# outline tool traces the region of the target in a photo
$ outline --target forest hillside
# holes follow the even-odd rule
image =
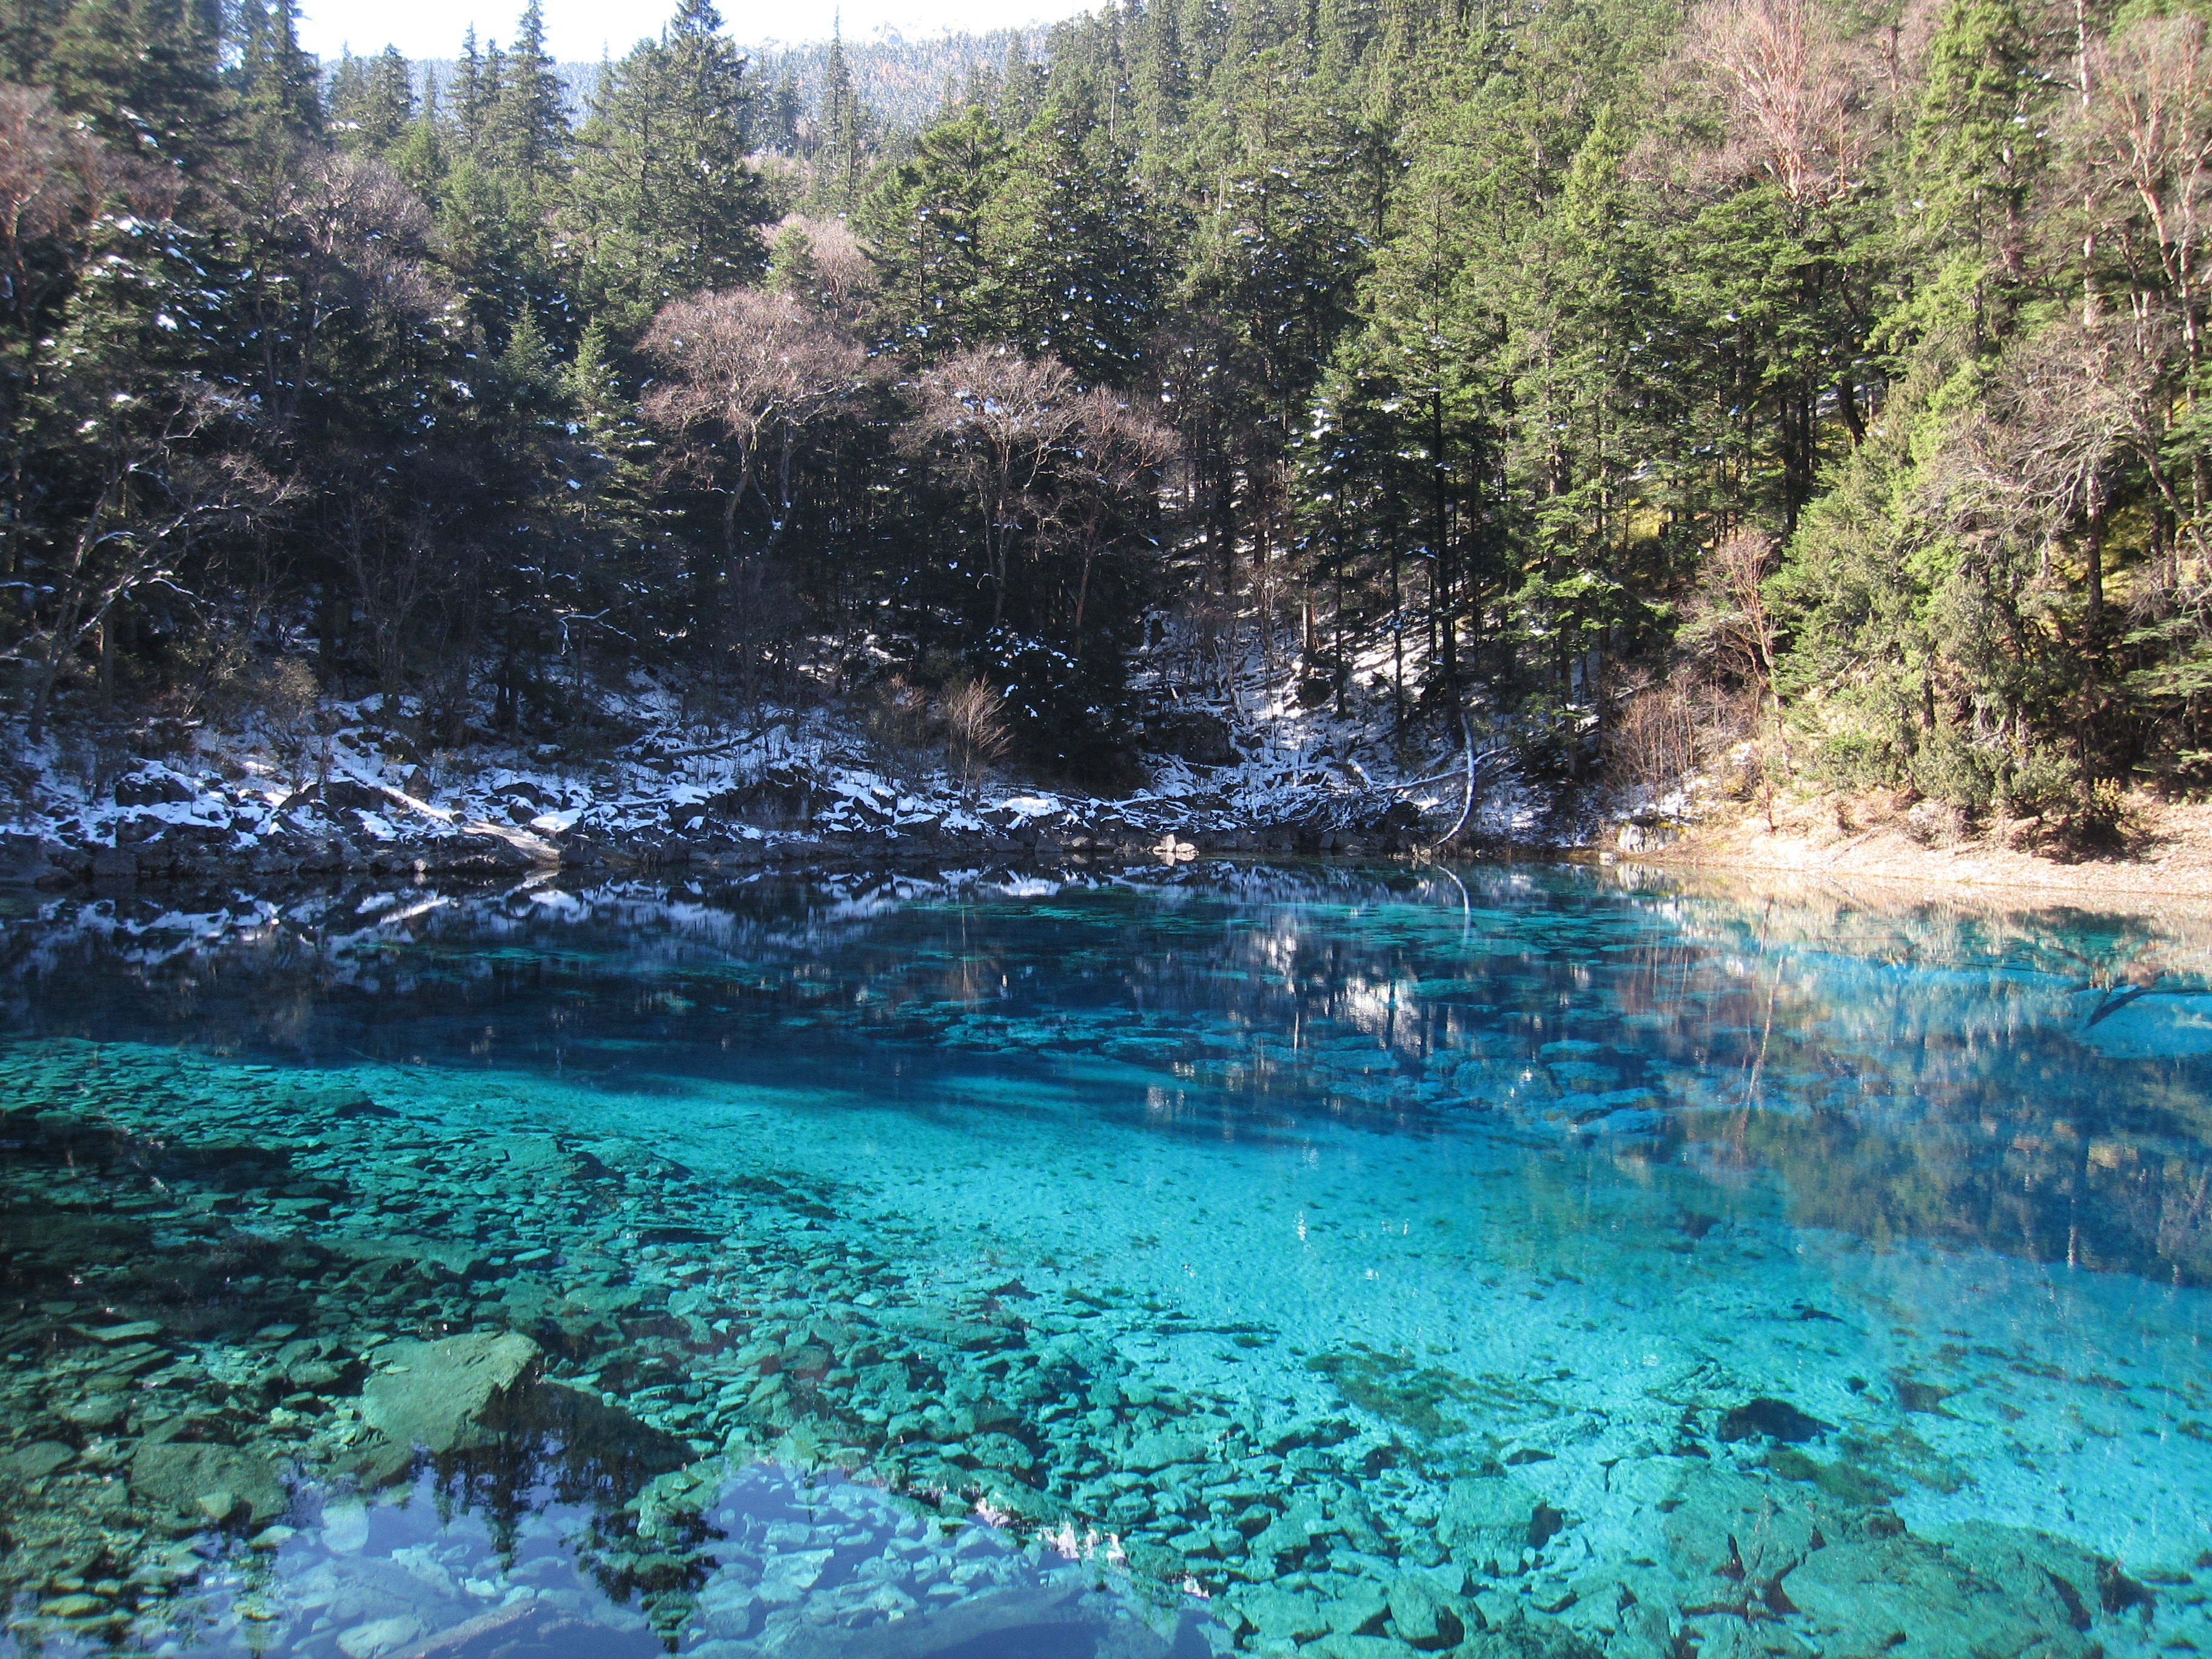
[[[1698,772],[1740,798],[1873,789],[2077,841],[2113,832],[2142,791],[2191,797],[2212,781],[2211,412],[2202,410],[2212,245],[2212,63],[2203,13],[2183,0],[1126,0],[1055,28],[875,64],[890,111],[865,97],[845,46],[748,57],[700,0],[572,93],[531,5],[504,46],[468,39],[434,77],[390,52],[320,66],[299,50],[289,0],[25,0],[0,37],[0,641],[15,791],[74,766],[88,787],[217,726],[309,734],[374,707],[386,741],[425,757],[619,747],[642,704],[711,728],[827,710],[885,751],[1100,791],[1249,757],[1266,722],[1310,718],[1356,773],[1479,750],[1560,801],[1660,802]]]

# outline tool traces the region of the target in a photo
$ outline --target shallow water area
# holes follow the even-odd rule
[[[2157,919],[1806,890],[1702,889],[1631,872],[1526,867],[1420,871],[1208,866],[468,893],[410,884],[289,896],[47,902],[6,924],[0,1334],[8,1577],[23,1640],[143,1651],[388,1655],[592,1652],[1322,1655],[2077,1654],[2203,1646],[2212,1504],[2210,938]]]

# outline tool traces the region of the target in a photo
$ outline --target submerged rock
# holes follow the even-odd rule
[[[73,1460],[76,1453],[68,1444],[55,1441],[39,1441],[18,1449],[0,1458],[0,1472],[21,1480],[40,1480]]]
[[[1662,1530],[1669,1559],[1677,1575],[1693,1586],[1718,1577],[1748,1595],[1759,1595],[1804,1559],[1831,1533],[1842,1536],[1836,1514],[1814,1509],[1802,1489],[1720,1470],[1694,1473],[1674,1491]]]
[[[1392,1582],[1388,1598],[1389,1618],[1400,1638],[1416,1648],[1426,1650],[1447,1649],[1457,1644],[1464,1635],[1470,1612],[1455,1595],[1449,1594],[1434,1575],[1419,1571],[1403,1571]]]
[[[542,1356],[538,1344],[516,1332],[452,1337],[437,1342],[404,1341],[392,1344],[379,1353],[380,1370],[363,1388],[362,1413],[364,1420],[395,1445],[439,1453],[452,1450],[467,1438],[487,1408],[531,1371]]]
[[[264,1523],[286,1511],[288,1499],[270,1459],[255,1450],[223,1444],[191,1443],[171,1440],[143,1444],[130,1463],[130,1486],[141,1498],[185,1515],[221,1523],[242,1516],[256,1524]]]
[[[1564,1625],[1551,1620],[1521,1615],[1473,1634],[1456,1650],[1457,1659],[1601,1659],[1601,1651]]]
[[[1835,1545],[1813,1553],[1782,1582],[1790,1605],[1807,1620],[1825,1656],[1887,1655],[1906,1659],[2087,1659],[2102,1649],[2075,1627],[2064,1601],[2052,1583],[2016,1572],[2008,1584],[1980,1578],[1938,1545],[1904,1535],[1861,1543]]]
[[[1803,1412],[1788,1401],[1759,1396],[1723,1413],[1717,1431],[1717,1438],[1727,1443],[1762,1436],[1792,1443],[1810,1440],[1833,1431],[1835,1425]]]
[[[1045,1644],[1057,1635],[1064,1644],[1071,1634],[1094,1622],[1076,1603],[1077,1584],[1003,1590],[973,1596],[941,1609],[910,1616],[865,1630],[809,1632],[791,1637],[780,1651],[790,1659],[933,1659],[957,1653],[992,1651],[1022,1652],[1058,1650]],[[1165,1653],[1164,1643],[1154,1650]]]
[[[1438,1537],[1455,1556],[1486,1571],[1510,1572],[1518,1569],[1523,1551],[1541,1546],[1559,1529],[1564,1519],[1533,1492],[1511,1480],[1498,1476],[1479,1476],[1454,1480],[1448,1490],[1438,1520]]]

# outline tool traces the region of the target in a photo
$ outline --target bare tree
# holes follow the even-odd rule
[[[1745,687],[1754,710],[1768,714],[1778,753],[1786,766],[1788,752],[1781,698],[1774,682],[1779,641],[1777,624],[1765,602],[1765,584],[1776,568],[1778,550],[1773,538],[1747,526],[1723,538],[1703,562],[1699,586],[1680,636],[1682,645],[1703,656],[1723,675]],[[1773,824],[1772,778],[1765,780],[1764,796],[1770,830]]]
[[[273,434],[289,430],[302,399],[317,383],[334,331],[376,335],[399,344],[431,328],[454,296],[429,259],[432,217],[420,198],[398,174],[380,161],[356,153],[333,151],[308,155],[298,170],[278,178],[264,209],[273,252],[257,269],[246,292],[262,356],[264,423]]]
[[[920,414],[906,432],[910,446],[934,455],[977,507],[981,522],[986,574],[993,592],[992,624],[1003,621],[1012,568],[1024,536],[1037,535],[1053,509],[1048,489],[1054,470],[1073,447],[1083,424],[1086,401],[1068,369],[1049,355],[1031,362],[1005,348],[967,350],[921,376]]]
[[[1690,18],[1687,52],[1722,103],[1729,140],[1721,161],[1731,170],[1766,172],[1774,177],[1794,205],[1808,206],[1838,199],[1850,191],[1866,157],[1867,137],[1858,116],[1854,69],[1828,14],[1815,0],[1705,0]]]
[[[771,240],[774,264],[781,291],[814,305],[827,314],[849,323],[854,321],[874,288],[874,267],[848,225],[841,219],[817,219],[793,213],[781,221]]]
[[[1073,441],[1063,469],[1070,487],[1054,519],[1074,556],[1077,574],[1073,613],[1073,635],[1080,644],[1093,568],[1131,515],[1152,500],[1159,471],[1176,453],[1176,436],[1149,409],[1103,388],[1079,399]]]
[[[117,210],[149,222],[167,222],[176,207],[178,180],[118,155],[57,109],[46,90],[0,84],[0,315],[25,343],[0,374],[0,421],[20,440],[5,446],[7,512],[0,513],[7,553],[0,574],[19,577],[23,568],[25,527],[33,520],[26,499],[51,480],[37,476],[46,462],[18,424],[22,399],[35,397],[42,386],[65,382],[75,371],[56,364],[56,336],[41,332],[52,319],[43,314],[48,303],[67,291],[101,251],[94,228],[102,213]]]
[[[1011,732],[1006,719],[1003,697],[992,685],[963,678],[949,683],[939,702],[953,758],[960,769],[963,793],[970,793],[978,770],[1002,757],[1011,747]]]
[[[2087,52],[2086,72],[2097,94],[2085,100],[2071,120],[2073,149],[2085,172],[2089,208],[2124,244],[2133,264],[2159,272],[2177,313],[2191,368],[2201,363],[2209,233],[2212,233],[2212,59],[2203,20],[2185,14],[2141,19]]]
[[[1975,544],[2000,544],[2033,556],[2047,573],[2051,552],[2072,537],[2082,555],[2090,631],[2094,636],[2104,611],[2103,549],[2112,482],[2124,462],[2139,465],[2185,533],[2204,551],[2195,515],[2188,510],[2164,457],[2168,412],[2164,390],[2174,332],[2153,322],[2118,328],[2068,318],[2006,352],[1983,404],[1955,425],[1929,473],[1937,520]]]
[[[81,234],[110,200],[127,191],[133,210],[164,217],[173,203],[173,182],[156,178],[118,156],[55,108],[47,90],[0,84],[0,311],[20,325],[33,317],[47,297],[74,274],[91,251]],[[173,199],[155,204],[144,198],[158,191]]]
[[[1702,562],[1700,590],[1694,597],[1680,637],[1684,647],[1707,658],[1725,675],[1764,694],[1771,688],[1778,644],[1776,626],[1765,602],[1764,584],[1774,568],[1776,549],[1773,538],[1759,530],[1744,527],[1721,540]]]
[[[648,418],[677,433],[710,434],[728,465],[722,522],[724,558],[730,569],[738,562],[737,520],[747,495],[758,492],[771,517],[771,530],[763,553],[772,551],[789,520],[792,467],[799,435],[854,393],[866,369],[866,353],[843,328],[789,295],[737,290],[703,294],[665,306],[645,335],[641,349],[662,368],[665,378],[647,396],[644,407]],[[771,495],[763,479],[764,462],[774,455],[776,489]]]
[[[187,384],[175,398],[167,420],[150,428],[119,430],[103,445],[102,473],[94,499],[72,536],[54,553],[44,574],[48,606],[15,654],[30,665],[33,696],[25,735],[32,744],[41,743],[57,688],[66,665],[103,624],[116,605],[132,592],[172,582],[196,538],[236,524],[284,500],[288,489],[240,452],[222,450],[211,441],[210,430],[222,416],[221,400],[205,387]]]

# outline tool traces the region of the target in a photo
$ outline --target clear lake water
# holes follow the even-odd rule
[[[489,1659],[680,1653],[713,1658],[1179,1659],[1244,1651],[1342,1659],[2106,1656],[2212,1649],[2212,924],[1948,893],[1878,897],[1540,865],[1377,869],[1204,863],[1164,868],[469,890],[392,882],[287,895],[16,896],[0,918],[0,1559],[12,1638],[24,1652]]]

